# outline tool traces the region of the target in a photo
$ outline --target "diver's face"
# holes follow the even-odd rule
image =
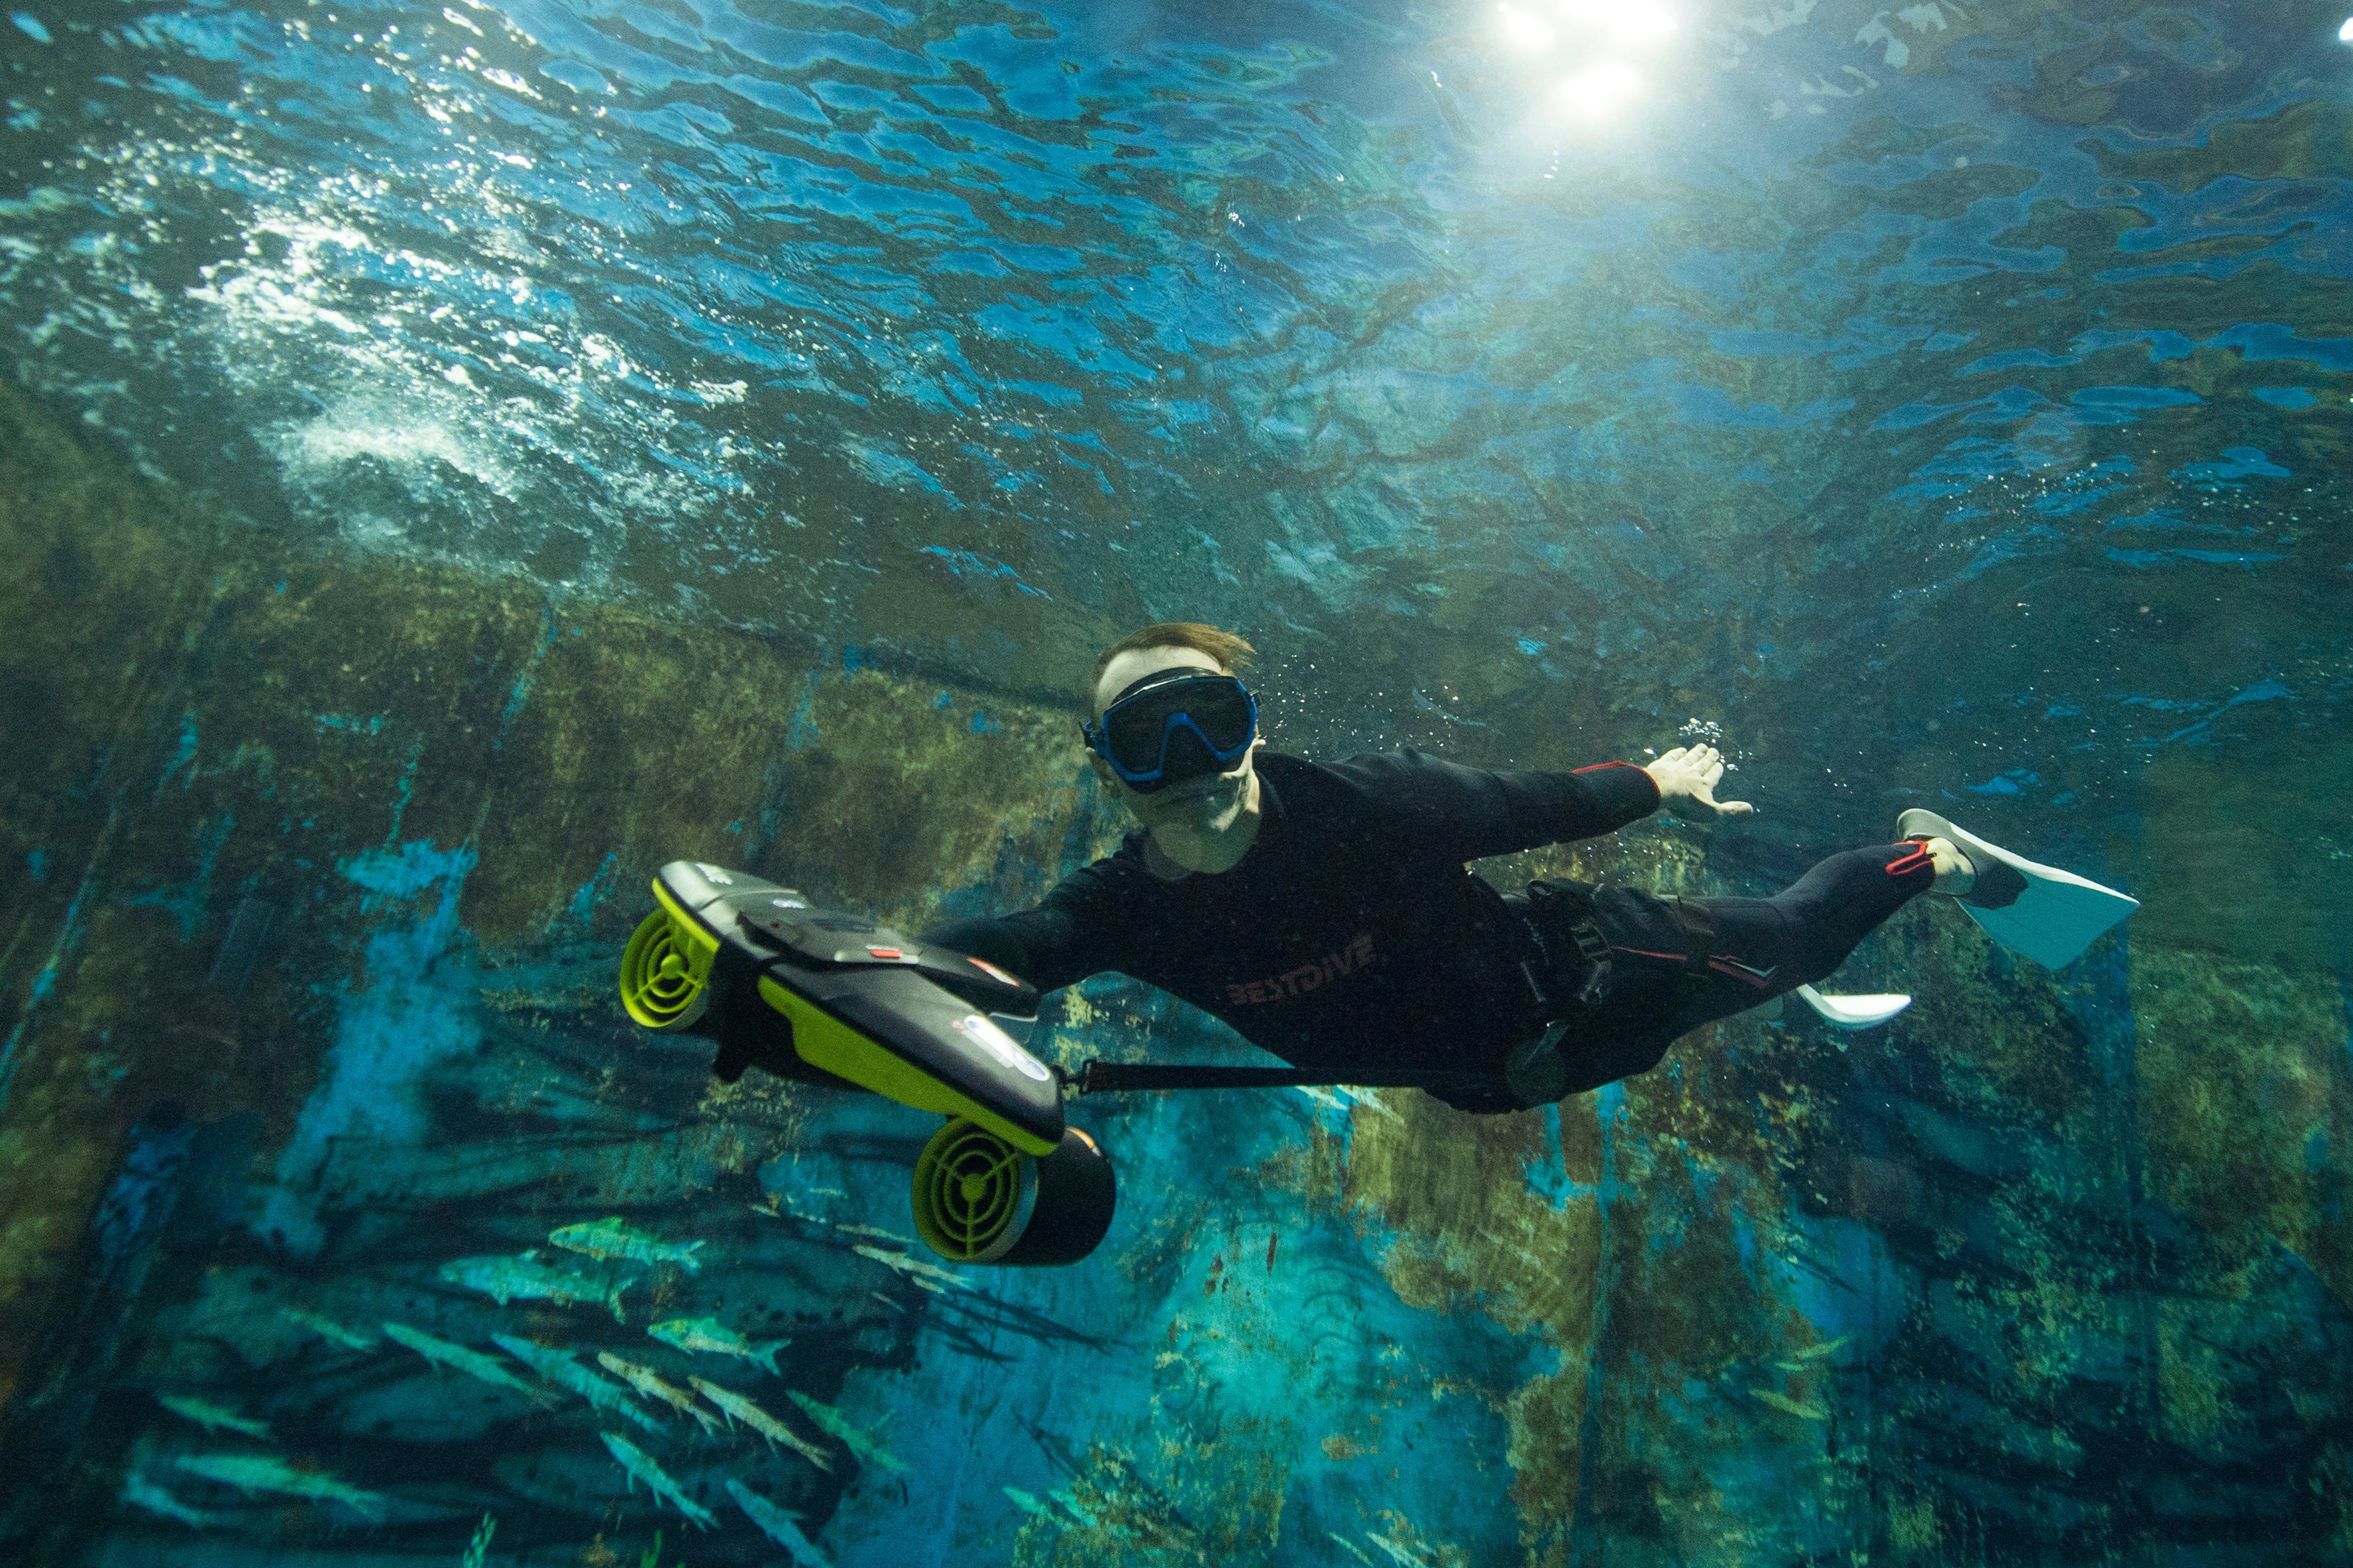
[[[1134,791],[1099,756],[1089,757],[1103,788],[1124,804],[1145,828],[1167,827],[1210,835],[1232,826],[1251,799],[1252,755],[1262,738],[1227,772],[1187,780],[1148,794]],[[1109,703],[1129,686],[1148,676],[1173,669],[1197,669],[1212,674],[1229,674],[1214,658],[1191,648],[1130,649],[1113,658],[1095,687],[1092,717],[1098,722]]]

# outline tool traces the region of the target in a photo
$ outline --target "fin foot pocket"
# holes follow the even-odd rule
[[[2028,879],[2014,868],[1999,859],[1980,854],[1969,857],[1974,875],[1973,884],[1968,892],[1959,895],[1964,904],[1989,910],[2006,909],[2015,904],[2029,889]]]

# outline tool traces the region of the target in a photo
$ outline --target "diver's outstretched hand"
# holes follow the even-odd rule
[[[1712,820],[1717,817],[1754,814],[1755,806],[1744,801],[1717,802],[1713,794],[1726,767],[1721,754],[1715,747],[1703,744],[1668,750],[1644,767],[1659,791],[1662,807],[1675,816],[1690,820]]]

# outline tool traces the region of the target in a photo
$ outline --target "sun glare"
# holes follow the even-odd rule
[[[1674,31],[1679,24],[1672,14],[1648,0],[1556,0],[1550,7],[1563,26],[1581,35],[1598,34],[1618,43],[1641,45],[1653,42]],[[1541,16],[1506,3],[1498,5],[1501,32],[1511,45],[1525,49],[1544,50],[1558,41],[1559,28]]]
[[[1503,4],[1499,6],[1504,32],[1512,44],[1525,47],[1541,48],[1550,46],[1554,38],[1554,29],[1538,17]]]
[[[1628,43],[1651,42],[1673,31],[1678,24],[1672,15],[1649,0],[1620,0],[1617,3],[1606,3],[1602,0],[1563,0],[1559,9],[1564,18],[1579,27],[1603,33],[1614,40]]]
[[[1568,110],[1587,119],[1601,120],[1639,93],[1642,82],[1637,73],[1622,63],[1612,61],[1591,67],[1566,79],[1557,89],[1557,99]]]
[[[1605,24],[1612,37],[1620,41],[1633,43],[1651,41],[1674,30],[1677,25],[1673,16],[1659,10],[1634,7],[1611,16]]]

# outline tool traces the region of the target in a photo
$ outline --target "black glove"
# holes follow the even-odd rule
[[[725,1029],[718,1037],[718,1047],[711,1071],[723,1084],[736,1083],[748,1068],[756,1067],[780,1079],[807,1078],[807,1071],[795,1049],[791,1020],[763,1007],[750,1028],[739,1024]]]

